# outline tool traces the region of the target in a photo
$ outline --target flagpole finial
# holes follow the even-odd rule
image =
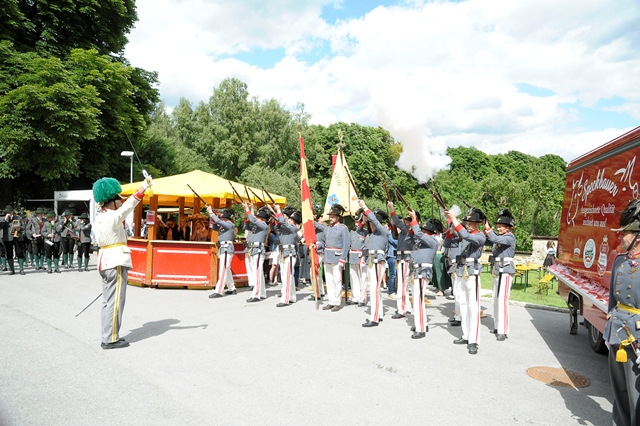
[[[345,146],[343,142],[343,134],[341,129],[339,129],[338,132],[338,136],[339,142],[337,145],[338,149],[341,150]]]

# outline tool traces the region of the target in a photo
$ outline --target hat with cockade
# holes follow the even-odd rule
[[[385,211],[377,209],[372,212],[375,216],[377,220],[381,223],[388,222],[389,218],[388,214]]]
[[[302,220],[302,215],[300,211],[296,211],[291,214],[290,219],[297,223],[297,224],[301,224]]]
[[[93,185],[93,196],[96,203],[101,206],[105,204],[116,200],[120,200],[121,198],[119,194],[123,191],[120,184],[116,179],[108,177],[104,177],[96,181]]]
[[[230,220],[234,218],[235,214],[235,213],[232,209],[226,208],[224,208],[221,213],[220,217],[224,219],[228,219]]]
[[[498,217],[496,221],[496,224],[501,224],[506,225],[512,227],[514,227],[514,218],[511,212],[507,209],[503,209],[498,213]]]
[[[626,208],[622,211],[616,214],[620,214],[620,227],[610,230],[617,232],[627,231],[640,232],[640,200],[636,199],[632,199],[628,204]]]
[[[328,213],[328,215],[331,215],[342,216],[346,210],[345,209],[342,205],[336,203],[332,205]]]
[[[271,217],[271,215],[269,211],[266,207],[260,207],[257,213],[256,212],[256,217],[258,217],[268,221]]]
[[[467,212],[467,213],[464,219],[467,222],[476,222],[480,223],[485,221],[486,220],[486,216],[482,211],[481,209],[473,207],[471,207]]]
[[[413,210],[416,216],[416,221],[419,222],[420,222],[421,218],[420,214],[417,210]],[[407,217],[406,215],[405,220],[412,221],[412,217],[407,214]]]
[[[437,219],[433,218],[429,218],[425,223],[426,224],[421,225],[421,229],[433,233],[440,233],[444,232],[444,227],[441,221]]]
[[[286,206],[283,210],[282,208],[282,212],[285,216],[290,217],[296,210],[296,208],[291,206]]]

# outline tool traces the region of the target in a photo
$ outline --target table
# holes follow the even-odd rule
[[[520,273],[524,274],[524,287],[523,291],[527,292],[526,291],[526,290],[528,283],[528,277],[529,271],[536,270],[541,271],[543,266],[542,265],[532,264],[521,264],[519,265],[515,265],[516,273],[520,272]]]

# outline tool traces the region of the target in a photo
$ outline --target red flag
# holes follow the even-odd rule
[[[306,159],[304,148],[304,142],[302,136],[299,136],[300,148],[301,191],[302,224],[303,230],[303,235],[307,245],[310,246],[309,249],[311,268],[311,278],[316,300],[316,309],[318,309],[319,290],[317,283],[317,275],[319,268],[316,250],[311,245],[316,243],[317,241],[314,225],[314,216],[308,178]]]

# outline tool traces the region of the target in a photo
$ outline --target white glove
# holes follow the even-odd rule
[[[142,187],[143,187],[145,191],[149,189],[153,184],[153,181],[151,176],[149,175],[147,175],[145,179],[142,183]]]

